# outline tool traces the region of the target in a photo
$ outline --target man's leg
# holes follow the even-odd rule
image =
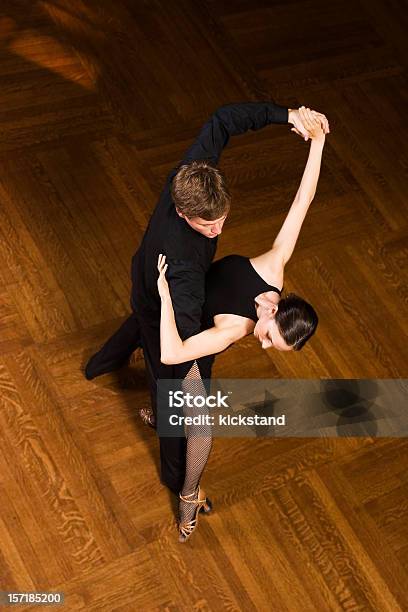
[[[161,482],[167,486],[177,497],[182,489],[185,478],[186,452],[186,437],[159,437],[160,447],[160,458]]]
[[[161,482],[165,485],[177,496],[181,490],[185,477],[186,453],[186,439],[183,435],[182,437],[159,437],[160,451],[160,474]],[[150,328],[142,324],[143,349],[146,367],[146,372],[149,385],[153,412],[157,423],[157,380],[160,378],[173,378],[173,366],[166,366],[160,362],[160,345],[159,330],[155,328]]]
[[[186,438],[184,437],[159,437],[160,453],[160,474],[161,482],[166,486],[177,496],[181,490],[185,477],[186,451]],[[144,350],[146,367],[146,371],[150,392],[152,408],[156,425],[157,423],[157,382],[152,376],[147,354]]]
[[[133,312],[124,322],[121,326],[108,340],[97,353],[90,358],[85,368],[85,377],[89,380],[101,375],[121,368],[129,359],[136,348],[141,346],[141,337],[140,326],[135,312]]]

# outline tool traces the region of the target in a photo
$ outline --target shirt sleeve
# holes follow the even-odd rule
[[[201,331],[201,321],[202,313],[205,297],[205,271],[199,263],[193,260],[188,260],[171,258],[167,258],[166,262],[168,266],[166,277],[169,284],[175,318],[179,334],[183,341]],[[184,379],[194,362],[194,360],[173,366],[176,378]],[[200,359],[196,362],[200,365]]]
[[[195,160],[205,159],[216,165],[223,150],[227,144],[231,136],[242,134],[249,130],[258,130],[272,123],[283,124],[288,124],[288,108],[276,104],[272,102],[248,102],[244,103],[226,105],[219,108],[204,125],[198,137],[187,151],[181,163],[186,164]]]
[[[201,324],[202,310],[205,298],[205,271],[199,263],[193,260],[168,258],[165,260],[168,265],[166,276],[169,285],[177,327],[182,340],[201,332]]]

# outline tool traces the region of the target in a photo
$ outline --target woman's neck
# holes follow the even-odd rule
[[[280,296],[273,291],[270,291],[259,294],[255,299],[256,312],[259,319],[263,314],[266,314],[270,312],[272,305],[278,305],[280,300]]]

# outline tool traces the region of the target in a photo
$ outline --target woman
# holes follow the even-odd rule
[[[159,256],[158,265],[159,274],[158,288],[161,299],[161,361],[166,364],[182,363],[218,353],[248,334],[253,333],[264,349],[272,347],[281,351],[300,350],[317,329],[318,317],[312,306],[301,298],[292,293],[281,299],[284,268],[292,254],[308,209],[314,197],[320,170],[322,153],[325,141],[325,135],[320,123],[308,109],[301,109],[302,119],[311,137],[310,151],[300,185],[288,214],[270,250],[252,259],[236,255],[227,256],[213,263],[206,279],[206,299],[203,311],[204,331],[183,341],[178,334],[170,293],[165,274],[167,267],[164,254]],[[207,512],[211,509],[199,485],[199,481],[211,448],[211,428],[200,432],[194,431],[194,426],[189,426],[187,439],[186,481],[180,496],[180,541],[187,540],[195,528],[200,508]],[[187,377],[197,393],[199,382],[199,372],[196,362]]]

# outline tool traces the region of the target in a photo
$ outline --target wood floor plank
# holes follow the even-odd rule
[[[160,577],[160,573],[155,562],[151,557],[147,549],[140,549],[106,564],[89,576],[85,575],[68,582],[64,582],[57,585],[55,589],[65,594],[65,600],[72,610],[84,610],[109,612],[119,606],[128,606],[128,609],[138,610],[156,606],[169,599],[168,591]],[[36,610],[35,606],[23,606],[21,610]]]
[[[377,607],[388,606],[397,609],[404,609],[406,605],[406,591],[404,585],[406,581],[406,569],[401,570],[398,558],[388,544],[384,534],[366,509],[366,505],[362,508],[358,503],[358,489],[349,481],[347,471],[334,469],[330,470],[326,467],[321,470],[320,474],[314,473],[313,478],[319,478],[322,483],[322,491],[324,495],[330,494],[334,503],[331,507],[334,511],[333,518],[337,512],[336,523],[339,527],[345,541],[352,542],[349,536],[353,530],[353,540],[357,531],[359,541],[352,545],[356,555],[365,566],[364,575],[371,576],[374,589],[386,595],[385,601],[376,603]],[[372,485],[375,480],[371,479]],[[366,570],[369,563],[370,568]]]
[[[299,612],[358,610],[401,612],[408,609],[406,589],[408,556],[408,458],[406,438],[277,438],[216,438],[201,481],[214,505],[212,514],[202,515],[190,541],[182,545],[177,540],[178,499],[160,482],[160,453],[156,433],[142,423],[137,410],[150,404],[143,357],[136,351],[127,367],[89,381],[83,376],[86,363],[130,314],[130,260],[139,245],[168,173],[177,165],[207,119],[219,106],[233,102],[271,100],[291,108],[303,105],[325,112],[330,122],[318,188],[285,274],[284,293],[294,292],[312,304],[320,317],[317,332],[298,354],[261,349],[252,335],[217,356],[212,375],[221,378],[298,379],[370,379],[374,399],[377,378],[405,380],[407,369],[407,128],[406,15],[397,0],[332,1],[206,0],[201,2],[65,0],[39,1],[3,0],[0,22],[0,442],[0,587],[12,591],[64,591],[66,609],[94,611],[262,610]],[[276,125],[231,138],[219,162],[233,194],[231,211],[218,245],[217,258],[236,253],[251,257],[270,248],[297,191],[310,146],[283,125]]]
[[[354,533],[342,515],[336,515],[335,506],[326,498],[322,504],[317,496],[324,494],[324,489],[318,487],[312,471],[304,477],[300,477],[286,489],[278,489],[276,493],[281,514],[280,521],[287,521],[287,527],[305,550],[310,560],[319,570],[320,580],[323,579],[326,585],[336,597],[337,605],[350,606],[364,606],[368,609],[399,609],[397,602],[371,561],[360,543],[354,540]],[[347,547],[344,546],[342,532],[346,533]],[[312,486],[308,485],[310,481],[314,482]],[[334,515],[335,519],[330,518],[330,514]]]

